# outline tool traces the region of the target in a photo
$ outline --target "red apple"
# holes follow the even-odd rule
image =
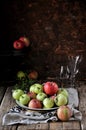
[[[57,110],[57,114],[58,118],[62,121],[68,121],[72,115],[72,111],[68,106],[64,105],[65,106],[60,106]]]
[[[39,100],[35,99],[34,99],[30,100],[30,101],[28,105],[29,108],[42,108],[42,104]]]
[[[19,40],[22,40],[20,41],[24,42],[24,44],[27,48],[30,44],[30,42],[28,38],[24,36],[20,37]]]
[[[28,92],[27,95],[31,97],[29,98],[32,99],[34,98],[35,100],[36,96],[36,93],[32,92]]]
[[[28,78],[30,79],[34,79],[33,80],[38,78],[38,72],[34,70],[32,71],[28,74]]]
[[[44,84],[43,88],[45,93],[48,95],[52,95],[56,94],[59,89],[57,84],[54,82],[49,82],[49,81],[45,83]]]
[[[15,42],[14,40],[13,47],[16,49],[23,49],[24,47],[24,42],[23,42],[20,40],[16,40]]]

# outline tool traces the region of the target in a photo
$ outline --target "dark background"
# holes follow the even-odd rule
[[[86,10],[85,1],[83,0],[30,0],[3,0],[0,4],[0,76],[0,80],[5,82],[6,81],[14,81],[18,70],[30,71],[34,69],[37,70],[41,79],[45,79],[48,77],[54,77],[59,76],[60,66],[67,63],[68,61],[68,56],[73,55],[82,55],[83,59],[79,66],[80,71],[77,78],[80,80],[86,80],[86,26]],[[14,50],[13,46],[13,42],[21,36],[27,36],[30,40],[30,47],[25,50],[20,51],[18,52]]]

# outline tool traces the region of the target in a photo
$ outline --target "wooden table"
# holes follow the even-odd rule
[[[79,103],[79,109],[82,113],[83,117],[82,121],[78,122],[80,121],[76,121],[60,122],[53,122],[42,124],[25,125],[19,125],[21,124],[10,126],[2,126],[2,118],[5,113],[11,108],[15,105],[15,102],[12,97],[11,94],[12,87],[11,86],[6,88],[4,87],[0,87],[0,104],[1,102],[0,109],[0,130],[86,130],[86,85],[82,83],[77,89],[78,89],[80,102]]]

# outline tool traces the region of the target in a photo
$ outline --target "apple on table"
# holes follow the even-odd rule
[[[73,114],[72,111],[68,106],[64,105],[62,106],[60,106],[57,110],[57,117],[62,121],[68,121],[72,115]]]

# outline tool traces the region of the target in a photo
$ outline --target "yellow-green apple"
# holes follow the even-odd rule
[[[43,101],[47,96],[44,92],[39,92],[41,93],[38,93],[36,97],[39,101]]]
[[[29,38],[28,38],[24,36],[20,37],[19,40],[20,40],[25,43],[24,44],[27,48],[30,44],[30,42]]]
[[[67,89],[63,88],[62,89],[61,87],[57,93],[58,94],[62,94],[66,96],[67,97],[68,97],[68,93]]]
[[[21,80],[22,79],[26,77],[25,73],[22,71],[18,71],[17,74],[17,78]]]
[[[50,98],[45,98],[43,101],[44,108],[52,108],[54,105],[54,101]]]
[[[12,92],[12,96],[15,100],[19,100],[20,96],[24,94],[24,91],[20,89],[17,89]]]
[[[59,106],[66,105],[68,102],[68,98],[62,94],[58,94],[55,98],[54,101],[57,106]]]
[[[62,106],[60,106],[57,110],[57,117],[62,121],[68,121],[72,115],[72,111],[68,106],[64,105]]]
[[[29,103],[28,102],[28,107],[31,108],[42,108],[42,104],[41,101],[40,101],[37,99],[31,99]]]
[[[43,85],[39,84],[40,83],[36,83],[30,86],[30,92],[33,92],[37,94],[41,92],[43,92]]]
[[[24,48],[24,42],[20,40],[17,40],[13,42],[13,46],[15,50],[16,49],[19,50]]]
[[[44,87],[43,85],[44,92],[48,95],[53,95],[57,93],[59,89],[58,85],[56,84],[58,83],[47,81],[49,82],[44,83]]]
[[[26,94],[24,94],[20,96],[19,101],[22,105],[27,105],[30,100],[30,97]]]

